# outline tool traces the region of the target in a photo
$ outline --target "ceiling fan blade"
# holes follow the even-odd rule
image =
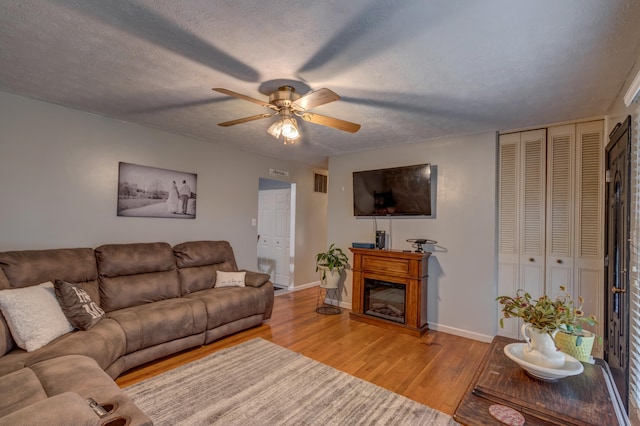
[[[266,118],[270,117],[274,114],[265,113],[243,118],[221,123],[218,123],[219,126],[227,127],[230,126],[244,123],[264,118]]]
[[[303,120],[333,128],[344,131],[355,133],[361,128],[360,124],[350,122],[343,120],[308,112],[298,114]]]
[[[329,89],[325,88],[321,88],[306,95],[298,99],[292,103],[292,108],[294,109],[303,111],[322,105],[339,100],[341,97],[334,92]]]
[[[212,90],[223,94],[252,102],[262,106],[267,107],[272,109],[276,109],[276,107],[268,102],[257,99],[223,88],[212,88]]]

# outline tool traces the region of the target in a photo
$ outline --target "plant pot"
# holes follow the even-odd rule
[[[583,362],[590,362],[591,358],[591,353],[596,335],[586,330],[582,330],[583,335],[578,339],[579,336],[562,332],[557,333],[555,340],[556,346],[563,352]]]
[[[338,288],[339,283],[341,276],[342,269],[335,269],[331,270],[327,267],[322,265],[318,265],[318,269],[320,273],[321,282],[320,286],[323,288],[332,289]]]
[[[564,353],[558,350],[551,335],[545,331],[534,328],[531,324],[526,323],[521,326],[521,331],[527,343],[527,347],[523,348],[523,359],[528,362],[542,367],[556,369],[562,367],[565,362],[565,357]]]

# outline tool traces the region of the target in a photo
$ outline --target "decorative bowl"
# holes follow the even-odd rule
[[[525,343],[514,343],[504,346],[504,352],[506,356],[515,362],[531,376],[544,381],[555,381],[567,377],[580,374],[584,371],[584,367],[580,361],[570,355],[564,354],[565,358],[565,364],[558,368],[549,368],[536,365],[524,360],[523,355],[523,349],[529,344]]]

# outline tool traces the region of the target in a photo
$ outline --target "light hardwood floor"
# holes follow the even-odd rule
[[[317,287],[305,290],[276,296],[272,318],[261,326],[238,333],[207,345],[174,355],[127,372],[116,380],[117,384],[124,387],[200,358],[219,350],[253,338],[260,337],[316,360],[451,415],[466,389],[489,344],[431,330],[421,338],[411,336],[350,320],[347,309],[338,315],[320,315],[315,312]]]

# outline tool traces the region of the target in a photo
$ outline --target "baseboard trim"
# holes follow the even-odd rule
[[[429,322],[429,330],[432,330],[467,338],[487,343],[489,343],[493,340],[494,336],[487,335],[457,328],[435,323]]]
[[[312,282],[304,284],[290,288],[289,290],[294,292],[299,291],[310,288],[319,286],[320,285],[320,281],[314,281],[316,282]]]
[[[345,309],[351,310],[352,308],[352,304],[350,303],[345,302],[341,302],[339,306]]]

